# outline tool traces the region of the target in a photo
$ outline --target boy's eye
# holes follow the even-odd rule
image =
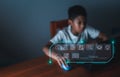
[[[81,23],[82,22],[78,22],[79,26]]]

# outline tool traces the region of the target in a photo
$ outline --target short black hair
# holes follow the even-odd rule
[[[71,7],[68,9],[68,18],[72,20],[74,20],[76,17],[81,15],[87,17],[87,14],[85,8],[80,5],[75,5]]]

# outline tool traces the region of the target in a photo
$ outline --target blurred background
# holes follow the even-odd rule
[[[105,33],[109,36],[113,35],[118,34],[120,33],[120,27],[119,23],[120,19],[120,0],[0,0],[0,67],[2,67],[28,60],[39,57],[44,55],[43,51],[42,53],[42,48],[50,39],[50,21],[57,20],[66,19],[67,17],[67,11],[70,6],[75,5],[81,5],[85,7],[87,11],[88,15],[88,24],[89,24],[100,30]]]

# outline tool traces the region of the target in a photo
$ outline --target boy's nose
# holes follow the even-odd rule
[[[80,24],[83,26],[86,24],[83,22]]]

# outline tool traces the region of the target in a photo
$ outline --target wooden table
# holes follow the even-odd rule
[[[72,70],[68,71],[64,71],[55,63],[54,63],[51,65],[49,65],[47,61],[48,61],[48,58],[45,56],[38,58],[28,61],[22,62],[23,63],[14,64],[14,65],[3,68],[0,69],[0,77],[120,77],[120,66],[117,64],[113,64],[103,70],[95,71],[89,71],[82,66],[81,65],[77,66],[75,66]]]

